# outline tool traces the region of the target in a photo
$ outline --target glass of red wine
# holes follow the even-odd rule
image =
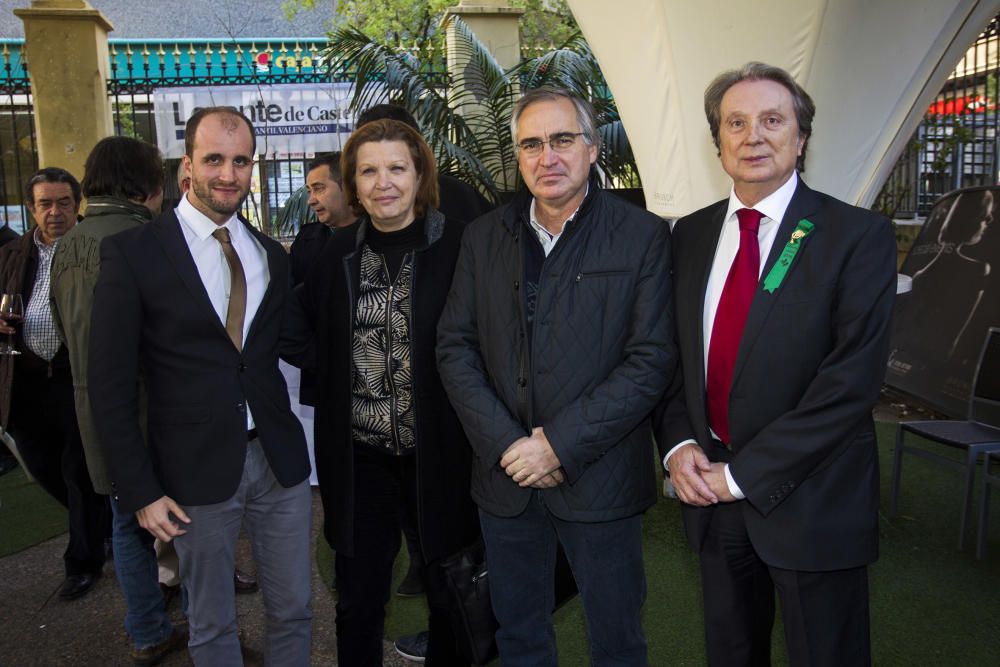
[[[19,294],[10,294],[4,293],[0,299],[0,318],[8,327],[15,327],[20,324],[24,316],[24,310],[22,296]],[[0,354],[9,355],[18,355],[22,353],[15,349],[14,338],[14,333],[8,334],[7,343],[0,343]]]

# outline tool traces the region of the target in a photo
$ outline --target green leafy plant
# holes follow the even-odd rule
[[[959,117],[953,114],[945,114],[939,115],[933,114],[928,116],[925,122],[928,126],[936,129],[934,140],[938,147],[933,160],[929,164],[931,171],[936,174],[945,174],[951,166],[956,152],[961,144],[969,143],[974,137],[973,131],[964,125]]]
[[[456,37],[452,57],[467,64],[459,74],[440,74],[411,54],[379,43],[356,28],[344,27],[332,34],[325,55],[331,71],[356,71],[356,85],[350,108],[357,111],[385,102],[401,105],[415,117],[438,162],[439,169],[475,185],[495,200],[501,191],[515,190],[518,185],[515,151],[509,129],[512,112],[522,89],[551,85],[571,88],[596,106],[598,130],[604,143],[597,164],[611,179],[631,185],[639,182],[632,152],[613,101],[595,57],[584,40],[578,34],[560,48],[504,70],[467,25],[454,16]]]
[[[135,109],[133,104],[128,102],[117,102],[114,109],[115,113],[115,121],[117,124],[117,135],[140,139],[144,138],[138,134],[135,123]]]
[[[398,48],[433,49],[439,51],[444,48],[444,34],[442,20],[447,9],[458,5],[458,0],[335,0],[331,9],[321,0],[283,0],[281,7],[286,18],[292,21],[300,11],[312,11],[324,15],[332,10],[332,21],[336,26],[353,25],[375,41]],[[510,0],[510,6],[525,10],[519,21],[520,40],[522,57],[531,57],[566,41],[579,29],[566,0]]]
[[[630,143],[618,113],[617,108],[596,58],[587,43],[580,34],[575,34],[563,47],[538,57],[522,62],[518,67],[524,88],[529,89],[547,85],[563,87],[574,91],[590,101],[593,106],[603,147],[597,163],[611,179],[623,185],[638,185],[638,173]]]

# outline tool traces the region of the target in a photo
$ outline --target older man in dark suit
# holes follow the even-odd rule
[[[230,108],[206,108],[188,120],[183,167],[192,178],[191,189],[176,208],[144,226],[104,239],[93,313],[89,377],[94,420],[108,452],[115,496],[122,511],[135,511],[140,524],[161,540],[174,540],[189,601],[190,652],[196,665],[242,665],[236,622],[232,576],[237,538],[242,523],[250,534],[267,611],[267,659],[270,664],[308,665],[310,649],[310,517],[309,464],[302,428],[289,407],[287,388],[278,366],[278,349],[290,287],[288,257],[280,246],[238,219],[236,213],[249,191],[255,144],[251,122]],[[137,379],[141,368],[148,399],[148,448],[137,418]]]
[[[870,663],[867,565],[877,558],[878,462],[871,409],[878,396],[887,356],[889,324],[894,295],[895,239],[887,220],[807,188],[796,173],[802,168],[815,107],[808,95],[786,71],[757,62],[719,76],[705,92],[705,109],[722,164],[734,182],[730,197],[678,221],[673,239],[676,310],[685,388],[659,408],[656,428],[660,446],[672,448],[665,460],[683,507],[687,533],[701,560],[708,656],[710,665],[769,665],[776,588],[781,604],[789,655],[792,665],[857,665]]]
[[[50,270],[56,250],[67,232],[75,227],[81,199],[80,183],[62,168],[48,167],[35,172],[28,181],[26,199],[36,225],[23,236],[0,249],[0,292],[23,295],[24,321],[16,331],[0,321],[0,336],[15,335],[17,353],[0,355],[0,430],[8,428],[27,470],[50,495],[66,507],[69,513],[69,541],[63,557],[66,575],[58,597],[70,601],[89,593],[102,575],[105,558],[105,539],[110,533],[110,510],[106,497],[96,491],[89,476],[74,409],[74,399],[69,355],[56,330],[50,305]]]

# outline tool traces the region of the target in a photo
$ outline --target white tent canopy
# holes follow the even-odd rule
[[[788,69],[818,105],[804,176],[812,187],[859,205],[870,206],[927,107],[962,56],[1000,8],[999,0],[751,0],[739,3],[728,0],[617,0],[568,0],[575,17],[600,62],[632,144],[650,210],[664,217],[679,217],[727,195],[730,184],[718,161],[702,108],[704,87],[719,73],[755,59]]]

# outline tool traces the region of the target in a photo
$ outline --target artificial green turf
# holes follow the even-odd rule
[[[870,569],[873,658],[877,665],[993,665],[1000,662],[1000,635],[995,628],[1000,612],[1000,493],[993,493],[987,558],[979,562],[974,557],[975,515],[965,551],[955,549],[960,508],[961,476],[915,457],[905,457],[899,517],[890,520],[886,517],[895,427],[891,424],[878,424],[882,478],[881,559]],[[677,502],[664,499],[643,518],[648,595],[644,616],[651,665],[704,665],[700,584],[696,559],[685,544]],[[18,469],[0,478],[0,558],[66,531],[66,511],[36,485],[29,483]],[[561,665],[588,665],[585,623],[579,599],[573,600],[555,615]],[[422,598],[400,598],[393,596],[387,610],[386,635],[393,638],[425,628],[427,606]],[[316,554],[324,580],[332,580],[332,553],[321,539]],[[774,664],[786,664],[778,618],[775,631]],[[393,590],[401,581],[407,568],[405,548],[396,563]],[[977,508],[980,489],[976,489]]]
[[[881,558],[870,570],[873,661],[877,665],[993,665],[1000,663],[1000,636],[996,624],[1000,610],[1000,493],[993,493],[987,557],[977,562],[974,551],[976,516],[972,519],[969,541],[964,551],[956,550],[961,489],[960,475],[915,457],[905,456],[898,518],[887,519],[895,424],[879,423],[878,430],[882,477]],[[644,614],[650,664],[656,666],[705,664],[700,583],[697,560],[685,544],[677,501],[663,499],[644,516],[644,546],[648,591]],[[584,611],[576,598],[554,615],[561,666],[588,665]],[[393,596],[387,609],[386,636],[392,638],[426,628],[426,606],[422,598],[406,599]],[[332,578],[332,554],[322,539],[316,553],[325,580]],[[773,664],[787,665],[779,617],[774,632]],[[406,554],[403,548],[395,566],[393,591],[406,573]],[[981,488],[976,488],[976,507]]]
[[[28,481],[22,469],[18,468],[0,477],[0,557],[11,554],[68,531],[68,516],[65,508],[34,483]]]

